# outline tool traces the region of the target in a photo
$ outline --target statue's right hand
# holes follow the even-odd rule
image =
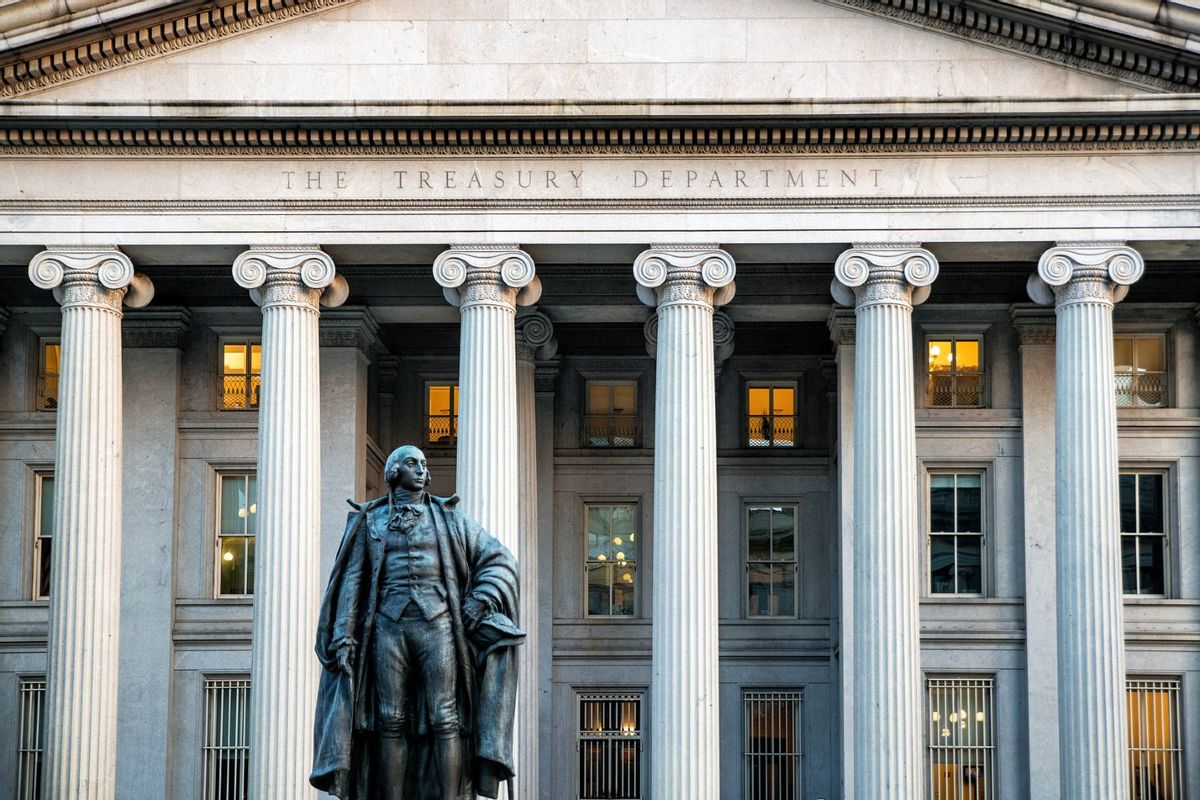
[[[337,651],[337,661],[339,670],[349,676],[353,676],[354,671],[355,651],[354,644],[350,642],[346,642],[339,647]]]

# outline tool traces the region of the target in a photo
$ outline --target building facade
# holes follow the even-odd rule
[[[316,609],[346,522],[344,501],[381,496],[383,459],[400,443],[425,447],[438,495],[454,493],[522,562],[524,648],[516,730],[520,798],[816,800],[889,797],[940,800],[1200,797],[1200,328],[1200,113],[1196,10],[1187,2],[910,3],[842,0],[596,2],[224,0],[214,3],[107,2],[59,15],[47,4],[0,4],[0,205],[0,720],[0,795],[27,798],[308,798]]]

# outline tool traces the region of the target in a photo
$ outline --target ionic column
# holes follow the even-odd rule
[[[258,800],[288,800],[314,797],[307,780],[312,764],[311,710],[315,707],[320,665],[312,654],[312,636],[324,584],[320,566],[320,480],[319,305],[336,306],[345,301],[349,288],[336,272],[332,259],[317,248],[255,248],[238,255],[233,265],[233,277],[262,309],[262,360],[257,467],[258,501],[250,706],[250,753],[249,796]]]
[[[729,254],[715,247],[653,247],[638,256],[633,267],[639,299],[657,309],[653,538],[653,593],[651,708],[651,797],[717,800],[719,790],[718,570],[714,339],[714,307],[730,302],[734,293],[735,263]]]
[[[1134,249],[1118,244],[1064,244],[1044,252],[1027,288],[1033,301],[1056,307],[1055,432],[1058,643],[1059,749],[1061,786],[1079,800],[1098,800],[1123,796],[1128,791],[1127,772],[1125,682],[1119,518],[1117,441],[1112,320],[1113,307],[1144,272],[1144,261]]]
[[[29,277],[36,286],[53,291],[62,308],[61,346],[62,355],[56,428],[56,502],[49,616],[46,727],[42,796],[50,800],[97,800],[114,797],[115,787],[123,474],[122,454],[123,432],[121,321],[123,304],[140,308],[151,300],[154,288],[146,277],[135,273],[131,260],[116,248],[62,248],[39,253],[29,264]]]
[[[520,479],[515,322],[517,305],[531,305],[541,294],[533,259],[515,246],[455,246],[437,256],[432,271],[448,302],[460,309],[459,406],[456,485],[464,511],[521,558]],[[518,791],[531,788],[522,763],[525,757],[519,740],[514,739],[514,764],[523,778],[517,781]],[[537,657],[526,646],[518,655],[518,665]],[[533,566],[521,560],[522,574]],[[523,723],[516,722],[516,731],[523,731]],[[527,608],[528,602],[523,594],[522,606]],[[524,620],[517,622],[528,633]],[[518,683],[518,692],[527,690]]]
[[[925,300],[939,267],[933,254],[916,246],[867,246],[858,246],[841,253],[835,264],[834,299],[855,308],[853,459],[853,655],[852,670],[854,796],[863,800],[920,797],[923,784],[921,724],[922,716],[918,601],[920,584],[911,307]]]

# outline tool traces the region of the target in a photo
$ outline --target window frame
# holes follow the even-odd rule
[[[1125,593],[1122,580],[1122,597],[1125,602],[1142,600],[1151,601],[1167,599],[1173,596],[1172,580],[1175,573],[1173,562],[1174,558],[1173,533],[1176,527],[1173,517],[1175,505],[1172,501],[1174,494],[1174,471],[1171,465],[1153,464],[1142,462],[1120,462],[1118,466],[1118,479],[1124,474],[1145,475],[1158,475],[1162,477],[1163,495],[1162,499],[1164,531],[1160,534],[1152,533],[1127,533],[1121,529],[1120,511],[1118,506],[1118,532],[1122,545],[1126,536],[1137,538],[1161,535],[1163,548],[1162,569],[1163,593]],[[1135,507],[1135,516],[1140,516]],[[1118,485],[1118,504],[1120,494]],[[1139,497],[1141,489],[1137,489]]]
[[[775,378],[768,375],[742,379],[741,396],[741,448],[756,452],[764,452],[796,451],[801,449],[800,379],[796,377],[781,377]],[[792,444],[776,444],[773,433],[767,445],[751,445],[750,417],[765,416],[750,414],[750,389],[771,389],[770,398],[771,413],[767,416],[773,421],[776,417],[773,400],[775,389],[791,389],[793,393],[792,436]]]
[[[56,413],[58,409],[57,396],[60,392],[56,392],[56,403],[54,408],[47,408],[43,406],[42,399],[45,389],[45,381],[48,375],[44,370],[44,360],[45,346],[49,344],[59,344],[59,355],[60,369],[58,377],[61,381],[61,363],[62,359],[61,340],[61,332],[57,330],[35,329],[32,331],[35,341],[32,374],[33,378],[32,385],[31,409],[38,413]],[[61,392],[61,382],[59,387]]]
[[[922,699],[923,715],[921,721],[924,742],[923,749],[923,797],[932,800],[934,789],[932,779],[934,744],[931,737],[932,688],[953,689],[960,691],[972,688],[969,684],[987,681],[986,691],[987,705],[990,711],[988,718],[989,736],[987,746],[947,748],[959,751],[974,749],[986,750],[990,755],[990,772],[984,796],[988,798],[998,797],[997,788],[1000,783],[997,766],[1000,761],[998,729],[996,722],[997,717],[998,675],[994,672],[959,671],[952,673],[926,673],[922,675]],[[949,684],[963,684],[963,686],[953,686]],[[943,685],[932,686],[935,682]]]
[[[800,618],[801,593],[800,576],[800,504],[797,500],[781,501],[744,499],[742,513],[742,560],[743,570],[742,593],[742,618],[746,620],[794,620]],[[789,563],[784,561],[751,562],[749,549],[750,513],[752,509],[765,507],[791,508],[793,515],[793,558],[791,562],[793,573],[793,613],[777,615],[750,614],[749,603],[749,572],[751,563]]]
[[[650,764],[648,757],[649,729],[649,716],[648,687],[641,685],[624,687],[620,686],[573,686],[572,691],[574,702],[574,736],[576,755],[573,764],[573,797],[577,800],[584,800],[581,785],[580,760],[584,738],[582,706],[585,700],[637,700],[640,725],[636,737],[638,744],[638,799],[644,800],[647,790],[645,777]]]
[[[215,501],[212,505],[215,513],[212,529],[213,535],[211,550],[213,561],[213,580],[212,599],[224,601],[253,601],[254,593],[221,593],[222,542],[224,538],[233,538],[240,535],[224,535],[221,530],[222,516],[223,481],[227,478],[242,478],[253,477],[257,480],[257,469],[255,465],[245,465],[243,466],[224,466],[215,469],[214,490]],[[253,538],[257,548],[257,528],[254,534],[240,534],[247,538]]]
[[[922,597],[934,600],[977,600],[991,597],[993,585],[990,527],[993,516],[991,505],[992,500],[991,463],[969,462],[937,461],[922,464],[923,479],[922,483],[923,491],[920,507],[923,541],[923,567],[924,573]],[[956,537],[955,556],[957,565],[957,537],[972,533],[946,532],[932,532],[931,476],[944,474],[980,476],[980,570],[980,593],[958,592],[934,592],[932,581],[932,544],[934,535],[952,535]]]
[[[256,331],[242,335],[236,332],[227,332],[219,335],[217,353],[218,368],[216,374],[217,384],[214,399],[217,411],[230,413],[243,412],[258,412],[261,405],[261,354],[262,340],[261,331]],[[247,362],[245,407],[225,407],[224,402],[224,383],[226,375],[224,362],[225,346],[238,344],[245,345]],[[252,370],[252,349],[256,344],[260,349],[260,365],[258,389],[258,403],[251,406],[249,392],[252,385],[251,380],[255,375]]]
[[[459,438],[458,429],[460,414],[460,408],[456,407],[455,397],[460,394],[460,382],[457,377],[441,379],[426,376],[423,380],[423,391],[422,400],[423,406],[421,438],[423,446],[441,452],[447,451],[456,452]],[[451,390],[450,401],[450,416],[446,418],[451,420],[449,439],[449,443],[433,442],[430,436],[431,429],[430,422],[432,418],[431,411],[430,392],[433,387],[449,386]]]
[[[580,442],[583,449],[594,450],[626,450],[640,448],[642,444],[642,427],[641,420],[642,408],[641,387],[639,379],[635,377],[628,378],[614,377],[593,378],[583,375],[583,382]],[[635,426],[631,444],[627,445],[608,444],[604,445],[592,445],[588,430],[588,418],[597,415],[589,414],[590,388],[594,385],[611,387],[629,385],[634,389],[634,410],[632,415],[620,415],[624,417],[631,417]],[[611,434],[611,422],[619,417],[611,412],[607,415],[610,421],[610,435],[607,437],[610,441],[615,438]],[[610,390],[610,405],[613,396]]]
[[[923,408],[940,411],[950,409],[982,409],[991,407],[989,372],[987,358],[989,352],[985,330],[973,330],[968,326],[951,326],[943,330],[933,326],[925,326],[923,344],[920,359],[923,389],[922,393]],[[957,401],[957,379],[959,372],[956,361],[948,374],[951,376],[954,388],[951,392],[953,403],[949,405],[935,405],[931,402],[930,379],[933,374],[929,366],[929,348],[932,341],[944,341],[948,339],[957,354],[957,345],[960,340],[974,341],[978,342],[979,358],[979,367],[977,373],[979,377],[979,403],[974,405],[960,405]]]
[[[1113,341],[1114,362],[1113,383],[1114,401],[1118,410],[1135,409],[1157,409],[1173,407],[1173,377],[1175,372],[1172,368],[1169,330],[1141,325],[1115,324],[1112,335]],[[1136,343],[1137,339],[1156,339],[1160,342],[1162,367],[1162,403],[1157,405],[1132,402],[1126,406],[1116,401],[1119,396],[1116,384],[1117,376],[1126,375],[1136,376]],[[1134,364],[1129,365],[1135,371],[1128,373],[1116,372],[1115,345],[1117,339],[1129,339],[1133,341],[1132,349]],[[1137,395],[1131,386],[1130,394],[1132,398]]]
[[[211,688],[237,689],[244,688],[245,692],[243,723],[246,727],[245,747],[247,765],[250,755],[250,734],[249,727],[250,705],[250,674],[243,671],[226,672],[203,672],[200,677],[200,701],[199,705],[201,709],[198,747],[196,751],[199,755],[198,761],[200,784],[200,798],[209,799],[209,779],[208,760],[210,748],[217,747],[209,744],[210,722],[209,694],[210,684],[227,683],[245,683],[243,687],[228,686]],[[248,797],[249,786],[248,781],[244,786],[243,798]]]
[[[51,566],[53,562],[54,539],[53,518],[51,522],[51,533],[49,537],[41,536],[41,522],[43,507],[44,480],[48,477],[54,480],[55,472],[53,465],[31,465],[33,493],[30,542],[31,546],[30,563],[30,585],[28,598],[35,601],[49,601],[50,591],[44,595],[40,594],[41,548],[41,539],[50,538],[51,554]]]
[[[640,619],[643,606],[643,594],[645,590],[643,578],[643,545],[645,538],[641,504],[640,500],[623,497],[608,498],[602,497],[587,497],[580,502],[581,519],[579,527],[582,547],[581,615],[584,620],[613,620],[620,621]],[[588,569],[593,562],[588,556],[588,508],[601,506],[628,506],[632,508],[632,516],[635,522],[635,534],[644,538],[635,541],[634,576],[634,605],[632,613],[625,615],[589,613],[589,598]],[[609,609],[612,610],[612,590],[613,584],[610,579]],[[604,561],[598,561],[594,563],[604,563],[611,568],[614,566]]]
[[[748,800],[752,797],[749,773],[749,760],[752,756],[781,757],[789,757],[793,759],[795,770],[793,798],[805,798],[804,787],[804,687],[772,686],[768,687],[750,686],[742,686],[741,691],[741,701],[740,705],[742,724],[741,746],[742,786],[743,797]],[[753,695],[760,695],[759,700],[792,700],[795,705],[795,736],[796,750],[791,753],[750,753],[749,725],[750,721],[747,704]]]

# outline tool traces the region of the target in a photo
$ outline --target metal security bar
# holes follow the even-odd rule
[[[744,800],[797,800],[801,795],[801,696],[800,692],[748,692],[743,693],[744,731]]]
[[[204,771],[204,800],[246,800],[248,773],[248,718],[249,680],[244,678],[206,679],[204,683],[206,703],[206,731],[203,751]]]
[[[641,764],[642,742],[641,713],[643,693],[591,693],[578,695],[578,800],[641,800]]]
[[[990,678],[948,678],[944,679],[927,679],[927,702],[928,800],[992,800],[995,796],[995,761],[993,723],[994,699],[994,681]]]
[[[41,800],[41,777],[45,735],[44,724],[44,703],[46,683],[44,678],[22,680],[20,684],[20,718],[19,722],[17,800]]]
[[[1180,681],[1176,679],[1128,680],[1126,684],[1128,717],[1130,800],[1184,800],[1184,774],[1182,768],[1182,750],[1179,709]]]

